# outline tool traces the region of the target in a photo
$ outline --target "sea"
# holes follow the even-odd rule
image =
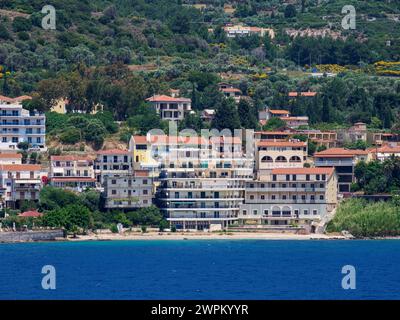
[[[247,299],[265,300],[290,299],[312,300],[320,299],[400,299],[400,240],[309,240],[303,241],[287,240],[136,240],[132,241],[97,241],[0,244],[0,299],[79,299],[151,299],[230,300]]]

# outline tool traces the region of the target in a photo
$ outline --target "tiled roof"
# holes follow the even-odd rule
[[[155,102],[191,102],[191,99],[185,98],[175,98],[165,95],[155,95],[147,99],[146,100],[146,101]]]
[[[141,136],[135,135],[137,136],[133,136],[133,138],[136,144],[147,144],[148,140],[147,142],[147,136]]]
[[[41,166],[40,165],[26,164],[3,164],[5,165],[0,165],[0,170],[3,171],[39,171],[41,170]]]
[[[35,210],[31,211],[28,211],[18,214],[19,217],[38,217],[43,216],[43,213],[41,213]]]
[[[301,175],[312,174],[322,174],[331,175],[333,174],[335,169],[332,167],[320,167],[316,168],[280,168],[272,169],[272,174],[280,175],[287,174],[297,174]]]
[[[262,147],[306,147],[307,145],[307,143],[306,142],[298,141],[261,141],[257,143],[257,146]]]
[[[0,159],[20,159],[22,158],[22,154],[18,153],[0,153]]]
[[[300,96],[309,97],[313,97],[317,95],[317,92],[314,92],[309,91],[305,92],[300,92]],[[297,92],[289,92],[289,97],[297,97],[299,93]]]
[[[341,148],[331,148],[326,150],[325,150],[314,154],[314,157],[353,157],[359,155],[368,155],[369,152],[366,150],[356,150]]]
[[[95,182],[96,180],[95,178],[87,177],[55,177],[51,178],[51,181],[56,182]]]
[[[272,114],[289,114],[291,113],[287,110],[279,109],[275,109],[277,110],[270,110],[268,111]]]
[[[241,90],[236,88],[222,88],[221,91],[224,92],[237,92],[241,93]]]
[[[149,171],[145,170],[135,170],[134,172],[134,176],[141,177],[148,177],[149,175]]]

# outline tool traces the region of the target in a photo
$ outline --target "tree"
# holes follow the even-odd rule
[[[91,213],[88,208],[82,205],[76,204],[72,204],[64,207],[55,209],[46,213],[42,218],[43,222],[46,226],[53,227],[62,227],[69,231],[73,231],[78,228],[82,228],[84,230],[88,229],[93,223]]]
[[[255,129],[258,125],[257,117],[256,116],[256,112],[253,105],[251,105],[248,101],[244,99],[240,99],[238,106],[238,113],[240,121],[242,128],[249,129]]]
[[[30,31],[32,27],[32,23],[31,23],[30,19],[25,18],[21,17],[15,17],[13,21],[12,25],[14,32],[26,31]]]
[[[284,17],[287,18],[292,18],[296,16],[297,12],[295,6],[291,4],[290,4],[286,6],[284,12]]]
[[[43,210],[54,210],[60,208],[68,206],[66,205],[79,204],[80,202],[78,196],[73,192],[50,186],[45,186],[41,191],[39,197],[39,207]]]
[[[223,99],[219,106],[217,107],[214,118],[212,122],[212,127],[218,130],[229,129],[233,133],[235,129],[240,129],[241,126],[239,117],[235,102],[231,97],[227,99]]]
[[[12,37],[9,32],[5,25],[1,23],[0,26],[0,39],[7,40],[13,39],[12,38]]]
[[[277,117],[272,117],[274,118],[269,119],[265,125],[263,126],[263,130],[268,131],[274,131],[280,129],[282,129],[286,127],[286,122],[281,119]]]

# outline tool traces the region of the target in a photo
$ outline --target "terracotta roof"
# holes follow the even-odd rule
[[[135,135],[137,136],[133,136],[133,138],[136,144],[147,144],[148,140],[147,142],[147,137],[145,136],[141,136]]]
[[[146,99],[146,101],[155,102],[191,102],[191,99],[185,98],[175,98],[165,95],[155,95],[151,97]]]
[[[2,95],[0,95],[0,101],[11,102],[9,103],[17,102],[21,102],[25,100],[30,100],[33,98],[30,96],[25,95],[14,98],[7,97]]]
[[[0,159],[20,159],[22,158],[22,154],[18,153],[0,153]]]
[[[241,90],[236,88],[222,88],[221,91],[224,92],[237,92],[241,93]]]
[[[255,134],[270,135],[293,135],[293,133],[280,131],[256,131]]]
[[[67,155],[66,155],[62,155],[64,156],[51,156],[51,161],[91,161],[92,159],[90,157],[86,156]]]
[[[367,150],[373,153],[377,153],[375,152],[382,153],[390,153],[388,154],[396,153],[400,153],[400,145],[394,146],[392,146],[386,145],[379,148],[371,148]]]
[[[43,216],[43,213],[41,213],[35,210],[31,211],[28,211],[18,214],[19,217],[38,217]]]
[[[289,117],[281,117],[279,118],[283,120],[284,121],[308,121],[309,118],[306,116],[291,116]]]
[[[111,149],[109,150],[101,150],[96,153],[99,155],[128,155],[129,153],[129,151],[125,150],[115,149]]]
[[[287,110],[279,109],[275,109],[277,110],[270,110],[268,111],[272,114],[289,114],[291,113]]]
[[[262,147],[306,147],[307,145],[307,143],[306,142],[298,141],[261,141],[257,143],[257,146]]]
[[[331,148],[326,150],[325,150],[314,154],[314,157],[353,157],[359,155],[368,155],[369,152],[366,150],[356,150],[341,148]]]
[[[148,177],[149,175],[149,171],[145,170],[135,170],[134,172],[134,176],[141,177]]]
[[[26,164],[3,164],[5,165],[0,165],[0,170],[3,171],[39,171],[41,170],[41,166],[40,165]]]
[[[335,169],[332,167],[320,167],[318,168],[280,168],[272,169],[272,174],[280,175],[287,174],[298,174],[302,175],[311,174],[324,174],[329,175],[329,176],[333,174]]]

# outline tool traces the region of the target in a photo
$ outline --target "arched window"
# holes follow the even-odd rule
[[[287,159],[283,156],[278,156],[275,161],[276,162],[287,162]]]
[[[272,215],[275,216],[279,216],[281,215],[281,211],[280,207],[274,206],[272,209]]]
[[[300,157],[296,156],[292,156],[289,161],[290,162],[301,162],[301,161]]]
[[[262,156],[261,162],[266,163],[272,163],[273,161],[273,159],[269,156],[264,156],[263,158]]]
[[[286,206],[284,206],[282,210],[282,215],[285,216],[290,216],[291,214],[291,208]]]

